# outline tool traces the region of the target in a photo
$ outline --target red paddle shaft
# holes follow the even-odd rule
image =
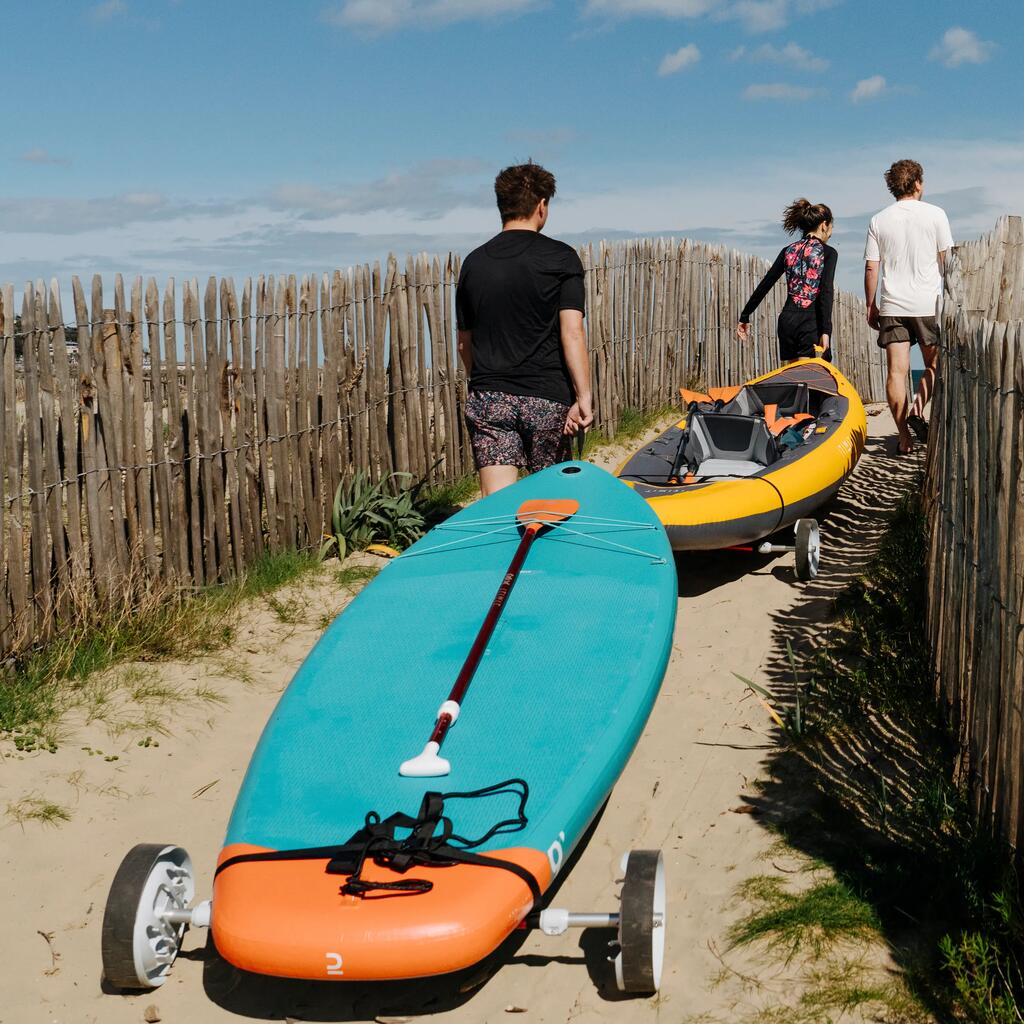
[[[517,579],[531,545],[543,525],[535,522],[527,525],[510,565],[499,587],[467,657],[446,700],[461,704],[489,641],[509,595]],[[442,743],[454,719],[452,714],[446,711],[440,714],[428,742]]]
[[[402,763],[399,770],[400,775],[414,777],[431,777],[449,774],[450,763],[439,755],[439,750],[448,731],[459,715],[461,703],[477,669],[533,541],[545,526],[564,521],[578,510],[578,502],[570,499],[543,501],[532,501],[524,503],[517,512],[517,520],[524,525],[523,535],[463,665],[448,697],[438,710],[433,731],[421,754]]]

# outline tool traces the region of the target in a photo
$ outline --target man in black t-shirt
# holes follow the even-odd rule
[[[534,472],[558,461],[569,438],[593,422],[589,361],[583,325],[585,298],[582,264],[574,248],[540,233],[547,220],[549,202],[555,192],[555,177],[537,164],[529,163],[503,169],[496,178],[495,191],[503,228],[499,234],[467,256],[463,262],[456,295],[459,352],[470,380],[466,419],[484,496],[516,481],[520,467]]]

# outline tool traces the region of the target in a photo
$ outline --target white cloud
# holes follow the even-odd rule
[[[41,147],[33,147],[19,155],[18,160],[23,162],[40,165],[57,165],[66,166],[70,164],[70,159],[54,155],[47,150]]]
[[[617,18],[626,18],[637,15],[656,16],[673,18],[696,17],[710,12],[722,6],[721,0],[587,0],[583,12],[588,15],[602,15]]]
[[[789,13],[789,0],[739,0],[723,10],[722,17],[739,21],[747,31],[754,33],[773,31],[783,27],[787,24]]]
[[[122,0],[103,0],[103,2],[97,4],[92,7],[89,12],[89,17],[93,20],[99,22],[109,21],[116,16],[127,12],[127,4]]]
[[[991,56],[996,47],[995,43],[982,40],[973,31],[960,27],[952,27],[945,32],[940,42],[931,51],[930,58],[938,61],[951,68],[967,63],[980,64],[986,62]]]
[[[888,89],[885,77],[880,75],[874,75],[857,82],[849,97],[852,102],[856,103],[871,99],[877,98],[885,93]]]
[[[750,84],[743,92],[743,98],[749,100],[759,100],[805,101],[819,94],[820,90],[808,87],[794,85],[786,83]]]
[[[805,16],[836,5],[843,0],[586,0],[583,10],[585,15],[600,16],[618,20],[639,16],[670,18],[694,18],[706,15],[720,21],[738,21],[748,32],[757,33],[773,31],[785,26],[792,15]]]
[[[729,59],[734,61],[745,60],[761,63],[773,63],[785,65],[791,70],[803,70],[820,73],[829,67],[829,60],[813,54],[793,41],[781,47],[766,43],[752,49],[741,45],[729,54]]]
[[[402,211],[418,220],[434,219],[456,209],[494,206],[492,185],[494,167],[481,161],[440,159],[425,162],[371,181],[330,188],[302,183],[284,183],[274,190],[270,199],[273,208],[292,212],[302,219],[321,220],[341,214],[364,214],[387,211]]]
[[[438,214],[427,219],[411,198],[400,203],[366,197],[376,182],[357,182],[348,189],[361,192],[363,201],[331,206],[343,189],[307,189],[308,206],[293,186],[288,204],[260,194],[219,200],[136,194],[76,200],[25,196],[0,198],[0,282],[57,277],[66,289],[69,274],[155,274],[162,287],[167,276],[246,275],[333,269],[394,253],[468,251],[499,229],[490,187],[497,164],[491,159],[478,171],[455,172],[447,186],[464,200],[437,206]],[[897,156],[910,155],[925,166],[925,198],[947,209],[957,239],[973,238],[990,229],[999,214],[1019,212],[1024,188],[1024,135],[1018,129],[1012,139],[901,137],[899,153],[889,141],[870,143],[823,138],[810,164],[800,150],[738,163],[730,153],[697,152],[684,165],[645,158],[602,176],[593,168],[562,171],[548,232],[571,241],[657,234],[706,239],[774,258],[784,241],[777,217],[795,194],[826,202],[834,210],[843,287],[853,287],[861,270],[864,233],[869,216],[891,202],[881,175]],[[411,191],[417,169],[407,167],[388,177],[406,180]],[[821,177],[821,166],[830,168],[827,182]],[[71,303],[65,290],[65,316]]]
[[[658,71],[659,76],[666,76],[674,74],[697,63],[702,57],[696,44],[690,43],[671,53],[665,55],[660,64]]]
[[[538,8],[542,0],[344,0],[322,11],[321,19],[329,24],[372,32],[384,32],[410,27],[430,26],[469,20],[481,20],[502,15],[517,15]]]

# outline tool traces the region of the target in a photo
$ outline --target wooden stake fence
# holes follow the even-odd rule
[[[161,579],[191,589],[233,578],[264,552],[316,548],[328,526],[332,497],[343,475],[359,470],[377,479],[398,471],[433,484],[457,480],[474,469],[464,424],[465,381],[455,351],[454,294],[461,260],[453,254],[443,257],[418,256],[311,277],[258,277],[237,289],[231,279],[181,282],[115,278],[112,295],[95,276],[88,295],[76,277],[71,299],[78,352],[69,350],[62,297],[56,284],[27,283],[20,309],[9,284],[0,294],[0,652],[16,652],[44,639],[86,593],[103,602],[130,582]],[[625,408],[649,411],[675,402],[679,385],[736,383],[777,364],[774,324],[785,292],[777,287],[758,313],[751,344],[741,345],[732,336],[740,308],[767,265],[763,260],[701,243],[660,239],[588,246],[580,252],[586,269],[589,333],[598,425],[613,433]],[[867,400],[883,396],[883,368],[858,300],[840,292],[835,308],[835,358]],[[19,311],[23,361],[15,361],[16,319]]]
[[[1024,850],[1024,468],[1024,234],[1021,217],[1002,218],[990,236],[957,248],[949,272],[943,318],[942,353],[932,406],[926,496],[930,527],[928,627],[937,691],[960,743],[959,773],[969,789],[978,818],[1019,851]]]

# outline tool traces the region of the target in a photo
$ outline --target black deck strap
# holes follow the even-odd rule
[[[327,860],[326,873],[349,875],[348,879],[339,889],[345,895],[365,896],[376,891],[414,894],[431,891],[433,883],[426,879],[410,878],[385,882],[369,881],[361,877],[367,860],[401,874],[415,866],[443,867],[465,864],[509,870],[527,884],[535,903],[541,899],[540,887],[532,872],[518,864],[472,851],[496,835],[521,831],[528,822],[525,812],[529,789],[524,779],[510,779],[478,790],[443,794],[431,791],[424,794],[419,811],[415,817],[398,812],[382,820],[377,812],[369,812],[362,827],[344,844],[304,849],[242,854],[227,859],[216,869],[215,878],[227,868],[242,863],[305,860]],[[515,816],[498,822],[479,838],[469,839],[454,833],[451,818],[444,815],[445,803],[452,800],[485,798],[506,793],[515,794],[519,800]],[[404,839],[395,837],[397,828],[410,831]]]

